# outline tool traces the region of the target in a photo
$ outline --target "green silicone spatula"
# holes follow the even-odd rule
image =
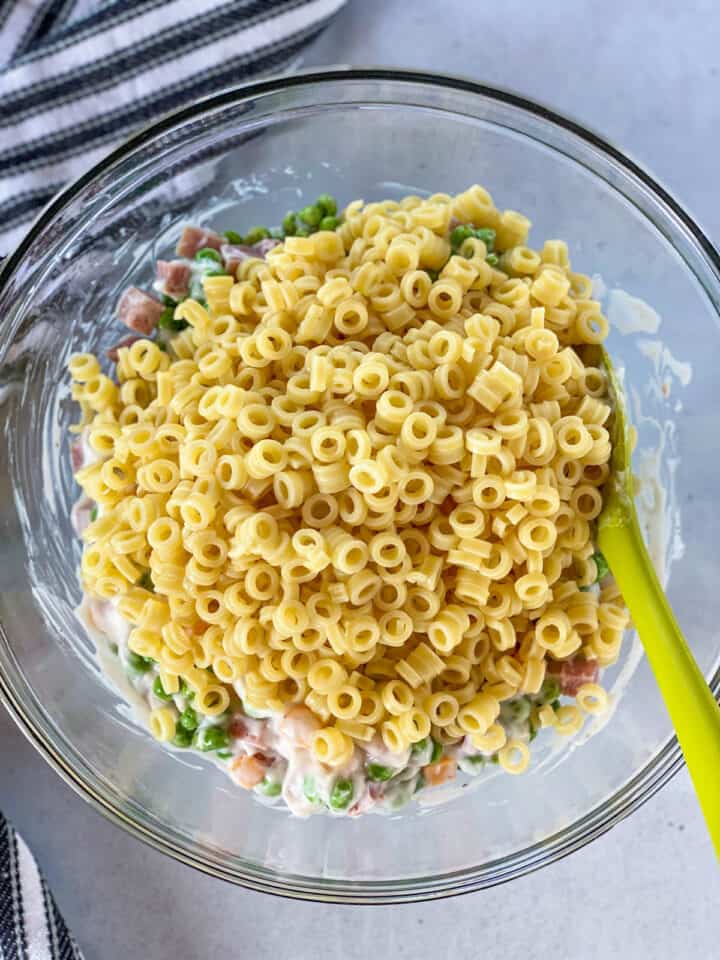
[[[603,349],[602,354],[615,404],[612,467],[611,476],[605,488],[604,506],[598,520],[598,543],[620,588],[643,645],[681,746],[717,854],[720,859],[720,709],[685,641],[655,573],[641,534],[634,504],[631,452],[623,393],[607,353]]]

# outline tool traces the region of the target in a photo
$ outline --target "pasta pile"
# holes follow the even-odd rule
[[[525,245],[530,222],[516,211],[498,212],[485,189],[475,186],[458,195],[348,205],[339,229],[288,238],[266,256],[241,263],[235,276],[204,276],[206,306],[191,298],[178,305],[174,316],[190,323],[164,350],[149,338],[120,349],[115,384],[89,353],[72,357],[73,395],[84,411],[80,429],[98,458],[76,475],[101,512],[85,531],[81,573],[86,593],[111,600],[131,626],[129,649],[158,661],[164,689],[173,694],[184,680],[200,714],[223,714],[238,693],[250,709],[279,712],[304,702],[322,724],[310,743],[316,759],[337,768],[378,736],[394,754],[429,736],[446,745],[470,736],[477,750],[501,750],[501,763],[516,773],[528,763],[527,745],[508,742],[498,717],[502,701],[539,691],[551,663],[579,656],[605,666],[617,659],[627,615],[614,585],[584,592],[596,579],[592,537],[611,451],[604,371],[583,361],[584,346],[600,343],[608,330],[587,276],[571,272],[566,244],[549,240],[538,253]],[[537,723],[570,734],[582,725],[582,710],[599,711],[607,698],[598,684],[585,684],[576,705],[537,707]],[[457,223],[494,229],[499,262],[492,267],[483,241],[471,235],[454,254],[447,236]],[[156,710],[152,729],[161,740],[172,737],[173,708]],[[154,590],[138,585],[149,570]]]

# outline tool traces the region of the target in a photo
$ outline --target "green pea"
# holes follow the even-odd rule
[[[523,721],[527,719],[530,713],[531,707],[530,701],[524,697],[511,701],[506,701],[503,705],[501,713],[511,721]]]
[[[228,276],[229,274],[224,269],[220,268],[215,268],[204,271],[203,276],[207,277],[216,276]]]
[[[257,785],[256,790],[260,793],[268,797],[275,797],[281,794],[282,788],[282,783],[275,781],[269,780],[266,776],[261,783]]]
[[[179,685],[179,690],[182,696],[186,698],[189,702],[194,698],[195,694],[188,685],[184,679],[181,679]]]
[[[160,676],[158,676],[154,679],[152,690],[155,696],[162,700],[168,701],[172,699],[172,694],[167,693],[164,688]]]
[[[221,256],[218,251],[212,248],[206,247],[197,251],[194,258],[197,261],[211,260],[221,264],[222,260]]]
[[[244,238],[244,243],[248,245],[253,245],[264,239],[268,238],[270,234],[269,230],[265,227],[260,226],[256,226],[251,228]]]
[[[542,685],[539,695],[540,701],[544,704],[556,700],[560,694],[560,684],[554,677],[546,677]]]
[[[369,780],[376,782],[383,782],[389,780],[394,775],[395,771],[382,765],[374,763],[369,763],[366,768],[366,772]]]
[[[311,775],[306,775],[303,780],[303,792],[306,799],[311,803],[318,804],[321,802],[317,793],[317,789],[315,780]]]
[[[282,227],[271,227],[270,230],[270,238],[278,240],[284,240],[284,233]]]
[[[305,237],[309,236],[312,231],[310,227],[304,224],[299,224],[296,229],[295,234],[296,236]]]
[[[441,757],[443,753],[443,749],[442,745],[433,740],[432,742],[433,746],[430,761],[430,763],[436,763]]]
[[[474,236],[482,241],[485,244],[488,255],[494,253],[494,248],[496,237],[496,232],[491,228],[480,228],[474,231]]]
[[[192,742],[192,733],[178,723],[176,726],[175,735],[172,742],[179,747],[186,748],[190,746]]]
[[[320,221],[319,230],[332,231],[336,230],[338,225],[338,221],[336,217],[332,216],[326,216]]]
[[[188,322],[183,319],[175,319],[174,315],[175,307],[175,303],[173,305],[165,308],[161,314],[158,323],[158,327],[162,329],[166,329],[177,332],[183,330],[188,326]]]
[[[606,559],[602,553],[597,550],[593,555],[593,559],[595,562],[597,573],[596,582],[599,582],[605,578],[609,572],[610,569]]]
[[[459,225],[453,229],[450,235],[450,240],[451,246],[454,251],[458,250],[466,240],[473,236],[475,232],[472,226],[468,225]]]
[[[186,730],[190,732],[195,732],[198,726],[198,720],[196,711],[192,707],[187,706],[180,716],[178,723]]]
[[[141,587],[149,591],[154,592],[154,584],[149,570],[146,570],[142,575],[137,582],[137,586]]]
[[[229,736],[225,730],[219,726],[212,726],[197,730],[194,738],[195,744],[198,748],[204,752],[208,752],[225,748],[229,743]]]
[[[169,305],[163,310],[158,320],[158,327],[162,329],[170,328],[174,318],[174,313],[175,305]]]
[[[228,230],[223,232],[223,236],[227,239],[229,243],[234,244],[242,244],[243,240],[242,235],[236,231],[232,230]]]
[[[427,737],[411,745],[411,754],[417,754],[425,751],[429,744],[429,739]]]
[[[98,515],[98,507],[96,504],[92,509],[90,513],[90,518],[91,522],[93,522],[97,519]]]
[[[162,302],[165,307],[176,307],[177,302],[174,298],[166,294],[164,294],[162,298]]]
[[[127,665],[129,670],[139,674],[143,674],[149,671],[153,665],[155,661],[151,658],[140,656],[132,651],[128,651],[127,658]]]
[[[331,195],[324,193],[319,196],[316,201],[315,206],[320,208],[326,217],[335,216],[337,212],[337,200]]]
[[[324,216],[324,211],[316,205],[308,205],[300,210],[299,215],[302,220],[308,225],[312,227],[317,227]]]
[[[233,752],[231,750],[227,750],[223,749],[217,751],[217,756],[224,760],[229,759],[233,756]]]
[[[497,255],[493,253],[489,253],[486,257],[486,262],[490,265],[494,267],[498,265],[499,259]]]
[[[559,698],[552,701],[551,705],[553,709],[553,710],[557,711],[561,706],[561,702]]]
[[[287,236],[291,236],[295,234],[298,225],[295,212],[289,211],[282,220],[282,229]]]
[[[353,799],[354,791],[353,783],[350,779],[341,778],[336,781],[331,791],[329,799],[329,806],[335,810],[342,810],[347,808]]]

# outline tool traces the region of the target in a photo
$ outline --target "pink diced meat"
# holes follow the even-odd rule
[[[238,740],[244,744],[253,747],[261,747],[267,745],[267,721],[246,717],[241,714],[237,714],[233,716],[228,727],[228,731],[231,737]]]
[[[279,240],[269,237],[261,240],[254,244],[252,248],[255,252],[254,256],[264,259],[269,251],[275,248],[280,242]]]
[[[317,717],[304,705],[292,705],[278,722],[278,730],[286,738],[303,747],[309,747],[314,734],[323,726]]]
[[[75,440],[70,446],[71,465],[74,473],[83,467],[83,446],[81,440]]]
[[[245,245],[233,244],[223,244],[220,248],[220,253],[226,270],[234,276],[238,266],[245,260],[252,258],[257,257],[253,247]]]
[[[164,294],[178,301],[187,295],[191,274],[191,268],[186,262],[179,260],[166,261],[157,260],[157,278]]]
[[[562,693],[568,696],[575,696],[582,685],[586,683],[596,683],[600,672],[597,662],[593,660],[587,660],[579,656],[566,661],[557,662],[549,661],[548,666],[549,672],[559,682]]]
[[[143,335],[149,335],[154,329],[164,308],[161,303],[150,295],[135,287],[130,287],[123,294],[117,306],[116,313],[119,319],[129,328]]]
[[[257,258],[264,259],[269,251],[279,244],[280,241],[272,238],[266,238],[253,245],[235,244],[224,244],[220,247],[220,251],[226,270],[234,276],[238,266],[245,260],[253,258]]]
[[[142,339],[142,337],[131,335],[124,338],[106,351],[106,355],[111,362],[117,363],[119,356],[119,350],[122,348],[128,347],[138,340]]]
[[[211,248],[219,251],[223,243],[223,237],[213,231],[190,225],[185,227],[176,247],[176,252],[179,256],[184,257],[189,259],[193,258],[198,251],[204,248]]]

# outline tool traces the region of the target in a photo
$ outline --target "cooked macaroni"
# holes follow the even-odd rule
[[[149,728],[156,739],[217,754],[237,782],[271,799],[282,796],[295,812],[361,813],[373,807],[393,808],[420,789],[495,764],[518,775],[531,764],[530,742],[541,727],[569,737],[609,704],[597,672],[617,659],[628,615],[592,539],[611,451],[608,421],[613,415],[596,349],[608,330],[586,276],[572,272],[565,243],[548,240],[539,252],[526,246],[530,223],[517,212],[497,210],[486,190],[476,185],[462,194],[348,205],[340,219],[328,196],[284,225],[284,241],[255,249],[222,243],[213,233],[187,227],[179,246],[186,258],[160,267],[167,307],[133,288],[121,301],[121,318],[145,334],[161,309],[158,339],[142,336],[117,348],[115,380],[102,373],[97,357],[79,353],[69,360],[83,457],[75,476],[94,512],[83,526],[82,583],[95,626],[118,644],[118,654],[151,707]],[[187,288],[168,298],[169,279],[183,276]],[[192,262],[183,244],[201,233]]]

